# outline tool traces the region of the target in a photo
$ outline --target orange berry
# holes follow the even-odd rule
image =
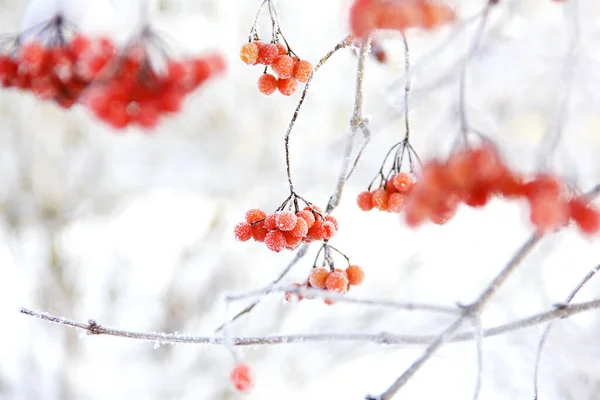
[[[260,92],[266,95],[270,95],[276,91],[277,87],[277,79],[273,75],[269,74],[262,74],[258,81],[258,87]]]
[[[286,244],[285,238],[282,231],[276,230],[272,230],[267,233],[264,240],[265,243],[269,249],[275,252],[279,252],[285,248]]]
[[[253,385],[253,381],[250,368],[247,364],[243,363],[239,363],[235,365],[230,374],[230,380],[233,385],[237,391],[242,392],[247,392],[251,390]]]
[[[587,199],[579,197],[570,200],[568,204],[570,216],[584,233],[590,235],[596,233],[600,228],[600,214],[597,209],[593,207]]]
[[[308,231],[306,238],[308,242],[313,241],[317,241],[322,240],[325,236],[326,234],[324,226],[324,222],[321,220],[315,220],[314,224],[313,225]]]
[[[412,187],[414,182],[412,178],[409,174],[400,172],[402,173],[397,174],[392,180],[394,186],[398,192],[405,193],[410,191]]]
[[[259,209],[251,209],[246,212],[245,216],[246,222],[250,223],[251,224],[260,220],[261,220],[265,219],[266,215],[266,214],[263,210]]]
[[[293,230],[296,225],[298,219],[295,214],[291,211],[282,211],[277,214],[276,221],[276,225],[279,230],[284,231],[289,231]]]
[[[279,78],[277,82],[277,87],[280,93],[286,96],[291,96],[296,90],[297,86],[297,82],[296,80],[292,78],[283,79]]]
[[[360,193],[357,198],[357,204],[359,208],[363,211],[369,211],[373,209],[374,208],[373,201],[373,195],[370,191],[367,191]]]
[[[258,46],[253,42],[245,44],[241,47],[240,52],[240,58],[245,64],[252,65],[256,64],[258,57]]]
[[[325,283],[327,290],[329,290],[341,294],[346,293],[348,289],[349,280],[347,274],[343,272],[339,271],[334,271],[329,274],[327,278]]]
[[[285,245],[286,249],[293,250],[297,248],[300,244],[302,241],[302,237],[295,236],[292,231],[284,231],[283,234],[285,241]]]
[[[359,285],[363,282],[365,275],[364,271],[363,270],[360,266],[356,265],[351,265],[346,269],[346,273],[348,277],[349,284],[352,285]]]
[[[287,48],[284,44],[280,43],[277,43],[276,46],[278,50],[278,54],[280,55],[284,55],[288,53],[288,49]]]
[[[323,224],[323,228],[324,232],[323,239],[328,240],[329,240],[334,236],[337,231],[333,222],[329,221],[325,221]]]
[[[302,217],[297,217],[297,221],[295,226],[294,226],[293,230],[290,231],[293,235],[297,237],[302,238],[306,236],[308,232],[308,225],[305,219],[301,218]]]
[[[264,226],[264,222],[259,222],[253,225],[252,226],[252,236],[256,242],[264,242],[268,232],[269,232]]]
[[[385,186],[385,189],[390,195],[397,192],[397,190],[394,185],[393,182],[393,177],[389,179],[388,179]]]
[[[295,79],[303,83],[306,83],[313,69],[313,67],[311,63],[307,61],[303,60],[299,60],[294,67],[293,76]]]
[[[309,229],[312,227],[315,221],[315,217],[312,211],[307,210],[304,210],[300,211],[296,214],[298,218],[301,218],[305,220]]]
[[[317,268],[313,269],[310,275],[309,282],[313,288],[324,289],[326,288],[326,281],[330,273],[329,269],[323,268]]]
[[[235,236],[237,240],[241,241],[245,241],[249,240],[252,236],[252,229],[251,225],[247,222],[242,222],[238,224],[237,224],[235,228],[234,229]]]
[[[264,221],[264,225],[267,230],[272,230],[276,229],[276,222],[277,214],[275,213],[273,214],[271,214],[267,215]]]
[[[325,217],[325,221],[330,221],[334,225],[336,232],[339,228],[339,224],[336,218],[330,215],[328,215]]]
[[[279,55],[279,51],[276,45],[271,43],[264,43],[258,50],[258,61],[260,64],[271,65],[275,59]]]
[[[383,211],[387,211],[389,207],[388,202],[389,198],[389,194],[385,191],[386,190],[381,188],[376,190],[373,193],[373,204],[376,209]]]
[[[393,193],[389,196],[388,201],[388,207],[389,211],[394,213],[398,213],[402,211],[407,198],[406,194],[400,193]]]
[[[275,59],[271,65],[272,68],[275,73],[280,79],[284,79],[292,77],[293,72],[294,68],[294,62],[291,56],[285,55],[280,55]]]

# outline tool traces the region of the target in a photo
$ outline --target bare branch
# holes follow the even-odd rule
[[[471,321],[475,338],[477,359],[477,372],[475,389],[473,399],[478,400],[481,389],[482,376],[483,372],[483,330],[481,320],[479,317],[473,317]]]

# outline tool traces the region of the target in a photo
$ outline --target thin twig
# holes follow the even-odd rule
[[[477,367],[477,371],[475,389],[473,397],[474,400],[478,400],[480,395],[482,379],[483,371],[483,329],[480,317],[473,317],[471,321],[473,326],[473,330],[475,338],[476,350]]]
[[[170,344],[180,343],[220,345],[229,346],[249,346],[317,342],[332,342],[336,341],[367,342],[389,345],[421,345],[430,343],[436,336],[426,335],[422,336],[394,334],[389,332],[373,333],[332,333],[310,334],[279,335],[259,337],[220,337],[192,336],[168,333],[150,333],[129,331],[105,327],[92,320],[85,323],[67,319],[27,309],[21,308],[20,313],[35,317],[45,321],[84,330],[91,335],[104,335]],[[506,333],[515,331],[560,318],[567,318],[583,312],[600,308],[600,299],[588,302],[568,305],[564,307],[557,307],[550,311],[532,316],[507,324],[497,326],[483,331],[483,337],[497,336]],[[457,334],[446,342],[452,343],[469,341],[474,339],[476,335],[472,330]]]
[[[534,400],[538,400],[538,382],[540,362],[542,352],[545,344],[550,333],[556,321],[554,320],[548,324],[543,333],[539,343],[536,355],[535,365],[534,372]],[[600,269],[600,264],[596,266],[589,272],[586,275],[570,293],[565,300],[564,304],[561,304],[560,307],[570,304],[570,303],[576,295],[585,285]]]

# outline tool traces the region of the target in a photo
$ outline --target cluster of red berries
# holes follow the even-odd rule
[[[258,242],[264,242],[269,249],[275,252],[279,252],[285,249],[294,250],[303,242],[308,243],[315,241],[328,240],[334,236],[338,229],[338,221],[332,216],[324,216],[316,206],[307,207],[296,213],[292,211],[279,211],[268,215],[261,209],[252,209],[246,212],[245,221],[237,224],[234,230],[236,239],[240,241],[247,241],[252,238]]]
[[[380,188],[370,191],[361,192],[357,198],[357,203],[360,209],[364,211],[369,211],[375,208],[381,211],[399,213],[403,210],[407,199],[414,185],[414,181],[411,175],[401,172],[392,176],[384,182]]]
[[[95,78],[96,72],[101,69],[113,58],[114,48],[111,42],[106,39],[91,40],[82,35],[75,35],[69,43],[57,43],[46,46],[36,41],[31,41],[20,45],[12,55],[0,55],[0,82],[4,88],[14,87],[25,91],[29,90],[42,100],[52,100],[62,107],[70,108],[77,102],[83,90],[87,88]]]
[[[12,87],[32,91],[39,99],[56,101],[63,108],[69,108],[79,101],[89,107],[98,118],[117,128],[123,128],[131,124],[136,124],[144,128],[153,128],[158,123],[160,116],[179,111],[184,97],[197,88],[210,77],[224,70],[224,60],[218,55],[186,59],[182,61],[168,60],[165,74],[159,74],[151,67],[148,53],[143,45],[129,46],[122,55],[110,40],[105,38],[91,38],[76,33],[68,42],[61,41],[48,46],[38,41],[31,41],[20,45],[13,55],[0,55],[0,82],[3,87]]]
[[[531,179],[527,179],[509,169],[492,146],[483,146],[478,148],[468,148],[454,153],[444,162],[435,160],[424,165],[421,179],[415,183],[406,198],[404,209],[406,222],[410,226],[416,226],[428,219],[435,223],[442,224],[454,216],[457,208],[461,203],[474,207],[483,207],[492,198],[496,196],[512,199],[524,198],[530,206],[530,220],[539,232],[549,232],[574,221],[585,234],[594,234],[600,230],[600,211],[592,205],[587,198],[575,195],[556,177],[548,174],[541,174]],[[361,194],[359,204],[365,204],[366,195]],[[380,201],[373,195],[373,203]]]
[[[282,94],[286,96],[292,95],[297,89],[298,82],[306,83],[313,69],[312,64],[305,60],[301,60],[296,57],[291,56],[286,46],[280,43],[265,43],[258,41],[252,41],[242,46],[240,50],[240,57],[243,62],[249,65],[253,65],[260,64],[270,66],[275,75],[266,73],[262,74],[258,81],[258,87],[260,92],[266,95],[270,95],[277,90]]]
[[[252,376],[251,369],[249,365],[245,363],[237,363],[232,369],[230,375],[230,380],[232,384],[236,390],[243,393],[248,392],[252,389],[253,385],[253,381]]]
[[[352,34],[357,37],[363,37],[371,31],[378,29],[390,29],[403,31],[408,28],[415,28],[431,29],[454,20],[455,15],[452,9],[440,0],[355,0],[350,9],[350,25]]]
[[[313,288],[330,291],[339,294],[345,294],[350,288],[350,286],[354,286],[362,284],[365,276],[364,270],[359,265],[351,265],[344,270],[342,269],[318,268],[314,268],[311,273],[308,281],[303,284],[294,284],[295,287],[300,288],[300,287]],[[286,292],[285,297],[287,301],[291,301],[295,299],[300,302],[305,297],[298,293]],[[325,299],[326,304],[333,304],[332,299]]]
[[[224,60],[218,55],[214,54],[203,57],[190,58],[181,60],[166,60],[166,72],[160,74],[152,68],[149,55],[145,46],[135,45],[129,47],[108,66],[109,71],[103,70],[96,71],[99,79],[101,74],[109,76],[100,84],[92,86],[85,96],[84,103],[92,110],[96,117],[116,128],[124,128],[135,123],[143,128],[150,129],[157,125],[161,116],[171,114],[180,111],[184,98],[196,89],[210,77],[224,71]]]

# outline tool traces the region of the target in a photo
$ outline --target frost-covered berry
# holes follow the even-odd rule
[[[309,229],[305,219],[298,217],[297,216],[297,220],[296,224],[292,230],[290,231],[292,235],[293,235],[300,238],[304,238],[307,234]]]
[[[310,285],[314,288],[322,289],[326,289],[326,281],[330,273],[329,269],[323,268],[317,268],[313,269],[310,275],[309,280]]]
[[[279,51],[276,45],[271,43],[264,43],[258,50],[258,63],[266,65],[271,65],[275,59],[275,58],[279,56]]]
[[[249,65],[255,65],[258,59],[258,46],[253,42],[245,44],[241,47],[240,52],[240,59],[245,63]]]
[[[277,78],[270,74],[262,74],[258,81],[258,87],[260,92],[266,95],[270,95],[274,93],[277,89]]]
[[[272,230],[276,229],[276,225],[277,213],[275,213],[267,215],[264,221],[264,225],[267,230]]]
[[[311,63],[305,60],[299,60],[295,65],[293,73],[293,77],[300,82],[305,83],[307,82],[310,75],[313,69],[313,67]]]
[[[275,59],[271,65],[272,69],[279,78],[284,79],[292,77],[294,68],[294,62],[291,56],[285,55],[280,55]]]
[[[281,78],[277,80],[277,87],[280,93],[286,96],[290,96],[294,93],[295,93],[297,86],[297,81],[293,78],[281,79]]]
[[[359,208],[363,211],[369,211],[373,209],[374,208],[373,199],[373,195],[372,193],[368,191],[363,191],[365,192],[360,193],[357,198],[357,204]]]
[[[278,50],[278,54],[280,55],[284,55],[288,53],[288,49],[287,48],[284,44],[280,43],[277,43],[276,46]]]
[[[265,227],[263,222],[259,222],[252,225],[252,236],[255,241],[260,242],[264,242],[268,232],[269,232]]]
[[[285,238],[282,231],[276,230],[272,230],[267,233],[264,240],[266,247],[275,252],[280,252],[286,247],[286,243]]]
[[[345,272],[338,271],[334,271],[329,274],[327,278],[325,283],[327,290],[329,290],[341,294],[346,293],[348,289],[349,281],[348,277]]]
[[[247,222],[242,222],[238,224],[237,224],[234,230],[235,236],[237,240],[242,241],[248,241],[252,236],[252,229],[251,225]]]
[[[247,392],[251,390],[253,386],[253,381],[252,377],[251,370],[248,364],[244,363],[238,363],[232,368],[230,375],[230,380],[235,389],[240,392]]]
[[[414,183],[412,178],[409,174],[401,172],[394,176],[392,180],[394,186],[398,192],[403,193],[410,191]]]
[[[293,230],[296,225],[298,219],[295,214],[291,211],[282,211],[277,213],[276,222],[276,226],[279,230],[284,231],[289,231]]]
[[[404,207],[404,205],[406,201],[406,194],[400,193],[396,192],[398,193],[393,193],[389,196],[388,201],[388,210],[391,212],[398,213],[402,211]]]
[[[346,272],[348,279],[350,285],[359,285],[363,282],[365,274],[363,270],[360,266],[356,265],[350,265],[346,270]]]
[[[250,223],[251,224],[264,219],[266,217],[266,213],[263,210],[259,209],[251,209],[246,212],[245,216],[246,222]]]
[[[301,210],[296,214],[298,218],[301,218],[305,220],[309,229],[312,227],[315,221],[315,216],[313,212],[309,210]]]

